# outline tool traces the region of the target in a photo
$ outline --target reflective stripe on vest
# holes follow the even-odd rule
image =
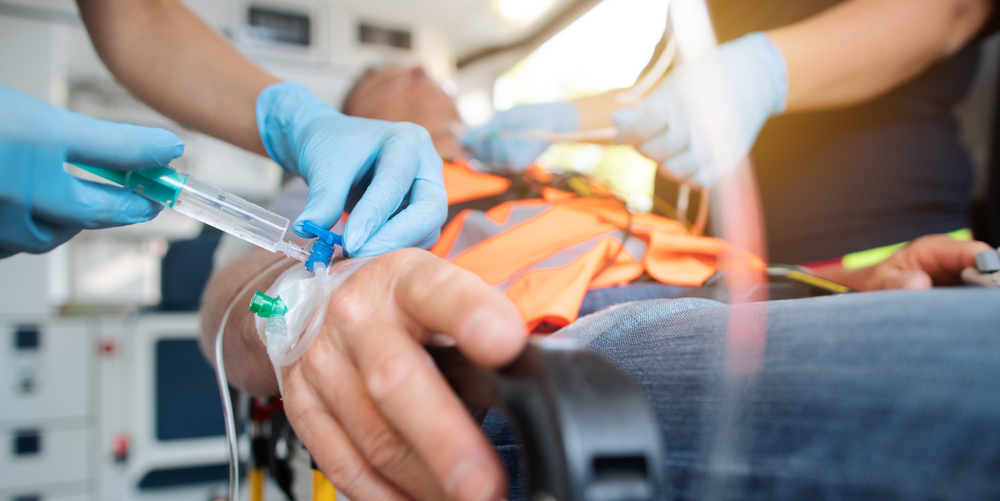
[[[583,197],[551,188],[544,188],[542,198],[504,202],[487,211],[464,210],[449,223],[431,252],[477,274],[490,284],[505,292],[516,305],[532,331],[543,321],[560,327],[574,321],[587,289],[625,283],[640,277],[644,272],[662,283],[697,286],[717,271],[716,256],[729,249],[726,243],[715,238],[692,236],[680,222],[658,216],[640,213],[629,215],[619,201],[609,198]],[[450,200],[453,188],[445,177],[445,182]],[[763,268],[763,263],[753,257],[755,267]]]

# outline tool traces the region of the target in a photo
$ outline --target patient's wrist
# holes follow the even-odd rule
[[[281,368],[293,364],[303,355],[318,333],[325,318],[330,294],[365,263],[369,258],[358,258],[341,260],[332,264],[329,270],[320,269],[314,273],[300,266],[294,266],[286,270],[255,300],[257,305],[252,311],[256,311],[255,325],[258,337],[264,345],[281,389]]]

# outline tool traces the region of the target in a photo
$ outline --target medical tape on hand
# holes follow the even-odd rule
[[[292,364],[299,360],[315,339],[324,321],[331,293],[366,262],[368,258],[361,258],[352,260],[331,273],[321,264],[315,265],[315,274],[299,266],[293,267],[281,274],[264,294],[279,298],[288,310],[282,315],[273,315],[268,318],[257,317],[255,321],[258,336],[265,345],[279,384],[279,391],[282,391],[281,368]]]

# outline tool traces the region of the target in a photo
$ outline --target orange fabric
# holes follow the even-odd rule
[[[565,325],[575,320],[585,295],[591,284],[591,279],[617,251],[619,244],[615,239],[603,238],[598,244],[565,267],[528,272],[516,279],[506,292],[518,307],[530,330],[534,330],[542,321],[559,326]]]
[[[714,238],[694,236],[678,221],[648,214],[629,214],[618,201],[610,198],[584,197],[548,187],[542,190],[542,198],[504,202],[485,212],[466,210],[456,216],[442,232],[442,236],[431,252],[479,275],[488,283],[504,291],[517,306],[532,331],[543,321],[560,327],[574,321],[587,290],[631,281],[646,273],[660,282],[679,285],[698,286],[718,270],[716,257],[732,249],[725,242]],[[764,264],[757,258],[747,255],[754,268],[763,270]],[[624,228],[630,229],[623,245]]]
[[[452,220],[442,231],[438,241],[430,250],[434,254],[442,258],[446,257],[444,253],[453,246],[454,242],[460,234],[463,227],[464,220],[468,217],[471,211],[465,210],[456,215]]]
[[[503,177],[490,174],[476,172],[470,169],[467,162],[460,160],[444,162],[442,174],[449,205],[492,196],[504,193],[510,187],[510,181]]]

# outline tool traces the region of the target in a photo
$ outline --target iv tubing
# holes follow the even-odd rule
[[[286,263],[285,259],[280,259],[250,280],[237,294],[229,304],[225,312],[216,335],[215,342],[216,375],[223,407],[226,429],[229,463],[229,501],[239,501],[239,467],[238,446],[233,406],[228,388],[228,380],[224,366],[223,351],[223,337],[228,320],[234,308],[241,298],[252,290],[257,282],[268,274],[278,269],[281,265]]]
[[[653,88],[660,80],[670,66],[674,59],[678,50],[678,45],[675,38],[671,35],[667,44],[651,70],[638,82],[631,88],[617,95],[616,100],[619,104],[632,105],[637,104],[647,92]]]
[[[539,129],[505,129],[498,132],[502,136],[533,139],[549,142],[577,142],[586,143],[591,142],[602,143],[611,141],[617,136],[618,132],[616,127],[601,128],[585,130],[574,132],[562,133]]]

